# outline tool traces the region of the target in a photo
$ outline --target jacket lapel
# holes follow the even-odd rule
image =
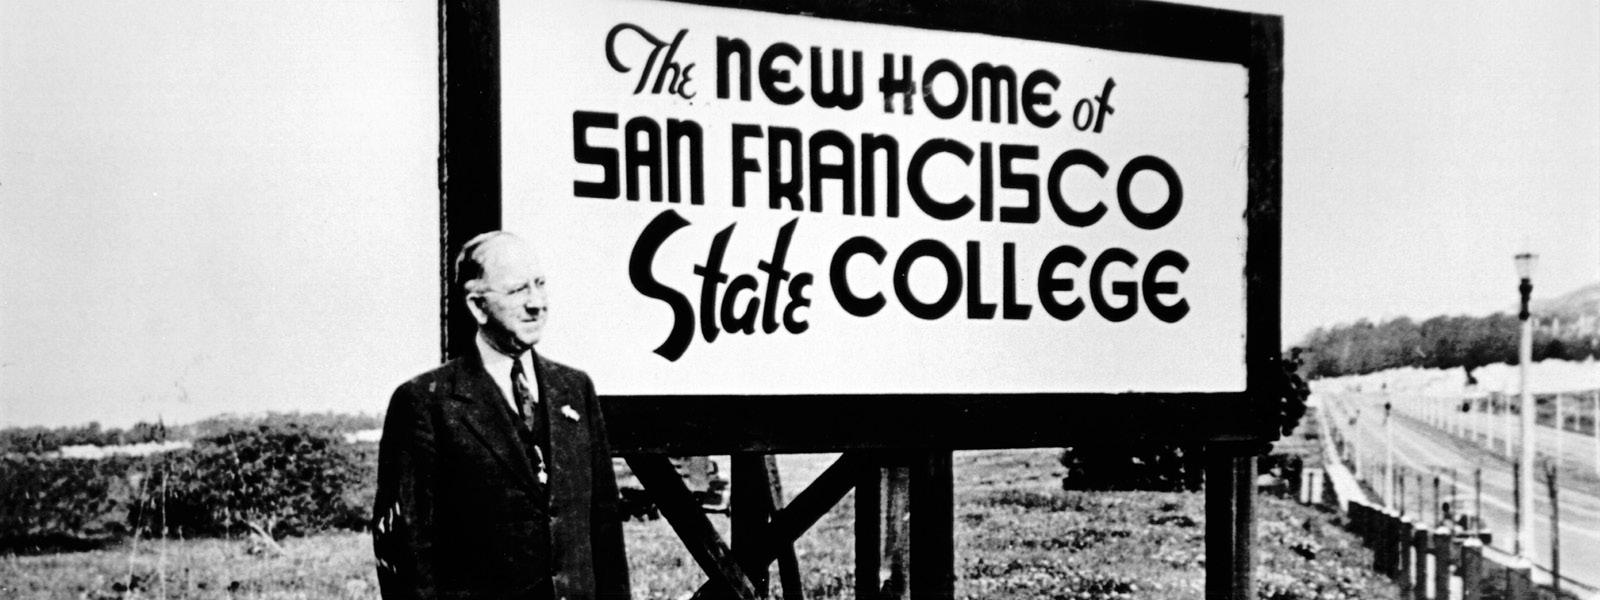
[[[558,596],[592,597],[594,591],[592,525],[591,508],[594,490],[594,478],[591,431],[588,388],[571,370],[554,367],[535,352],[535,367],[541,391],[541,409],[549,425],[551,450],[547,467],[550,473],[550,514],[561,517],[551,527],[552,544],[564,550],[560,553],[553,578]]]
[[[481,358],[474,351],[465,356],[458,369],[453,387],[453,397],[462,402],[462,423],[502,464],[508,470],[515,474],[517,480],[533,491],[537,489],[534,482],[532,464],[519,438],[503,395],[483,366]]]
[[[541,394],[540,406],[549,428],[552,459],[547,467],[552,473],[552,477],[581,485],[580,489],[587,490],[590,457],[588,456],[590,424],[582,421],[587,411],[586,401],[577,382],[563,379],[559,370],[552,368],[544,358],[535,353],[534,362]]]

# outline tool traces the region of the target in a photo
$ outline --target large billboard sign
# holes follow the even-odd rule
[[[1246,65],[988,35],[641,0],[506,2],[500,8],[503,223],[538,246],[550,281],[552,318],[540,352],[590,371],[607,396],[742,396],[746,395],[1243,393],[1247,387],[1251,187],[1250,72]]]

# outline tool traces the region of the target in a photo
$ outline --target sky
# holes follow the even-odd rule
[[[399,382],[438,363],[437,27],[434,3],[409,1],[153,2],[66,0],[0,3],[0,426],[190,421],[222,413],[300,410],[376,413]],[[1587,1],[1422,3],[1215,1],[1209,5],[1285,16],[1283,341],[1291,345],[1315,327],[1366,319],[1493,313],[1516,305],[1515,253],[1539,252],[1535,297],[1551,297],[1600,280],[1600,5]]]

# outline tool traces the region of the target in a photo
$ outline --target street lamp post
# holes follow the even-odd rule
[[[1393,441],[1390,420],[1391,422],[1392,403],[1386,401],[1384,405],[1384,418],[1382,426],[1384,445],[1384,484],[1383,491],[1385,508],[1393,511],[1404,504],[1395,502],[1395,483]]]
[[[1521,298],[1520,320],[1521,336],[1519,347],[1519,368],[1521,423],[1521,449],[1519,461],[1518,527],[1516,541],[1516,554],[1523,559],[1530,559],[1534,550],[1533,525],[1533,493],[1535,448],[1534,431],[1535,408],[1528,384],[1528,372],[1532,357],[1532,327],[1530,308],[1530,298],[1533,287],[1531,279],[1539,258],[1536,254],[1525,252],[1515,255],[1515,264],[1520,280],[1519,290]]]

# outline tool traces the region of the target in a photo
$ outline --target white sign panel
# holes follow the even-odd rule
[[[552,321],[539,351],[592,373],[604,395],[1219,392],[1244,390],[1247,109],[1245,67],[995,37],[648,1],[608,0],[601,2],[510,2],[502,4],[503,223],[538,246],[550,281]]]

